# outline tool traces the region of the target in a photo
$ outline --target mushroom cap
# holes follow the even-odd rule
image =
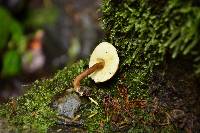
[[[94,72],[88,76],[91,77],[96,83],[99,82],[103,82],[109,80],[116,72],[118,68],[119,63],[119,59],[116,48],[111,44],[107,42],[102,42],[96,47],[91,55],[89,65],[89,67],[91,67],[95,64],[104,61],[104,63],[105,63],[103,68]]]

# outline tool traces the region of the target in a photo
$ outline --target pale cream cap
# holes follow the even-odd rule
[[[91,77],[96,83],[99,82],[103,82],[109,80],[116,72],[118,68],[119,63],[119,59],[116,48],[111,44],[107,42],[102,42],[96,47],[91,55],[89,65],[89,67],[92,67],[93,65],[102,61],[104,61],[105,64],[103,68],[99,70],[96,71],[90,75],[88,76]]]

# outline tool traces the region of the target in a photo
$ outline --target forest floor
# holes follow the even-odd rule
[[[102,98],[103,106],[105,115],[111,119],[108,123],[101,121],[99,124],[99,128],[95,131],[105,131],[107,124],[109,124],[109,131],[116,132],[145,132],[152,131],[158,132],[162,131],[167,132],[177,132],[196,133],[200,131],[200,96],[200,85],[198,77],[194,74],[193,69],[192,63],[190,58],[184,58],[169,59],[157,68],[154,72],[150,79],[149,84],[149,94],[152,98],[151,100],[147,100],[129,99],[128,96],[129,95],[128,88],[122,86],[118,86],[118,97],[114,96],[108,95]],[[50,129],[49,132],[60,131],[78,131],[85,132],[87,131],[81,123],[73,123],[68,125],[58,125]]]
[[[175,60],[171,60],[163,64],[163,68],[157,71],[152,77],[151,84],[149,88],[150,90],[150,94],[158,101],[160,106],[168,109],[169,112],[168,115],[170,122],[175,125],[178,129],[183,130],[190,133],[191,132],[199,132],[200,130],[200,84],[198,81],[198,77],[197,77],[193,74],[193,70],[192,63],[190,59],[177,59]]]

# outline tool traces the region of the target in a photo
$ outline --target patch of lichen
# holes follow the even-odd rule
[[[27,88],[28,91],[23,95],[19,97],[11,99],[7,104],[1,105],[0,116],[3,117],[7,118],[10,123],[20,128],[25,129],[35,129],[40,132],[44,132],[47,131],[48,127],[54,125],[57,119],[57,112],[54,111],[50,106],[51,103],[54,96],[62,92],[66,89],[68,89],[73,86],[71,85],[72,81],[76,75],[77,75],[85,69],[87,62],[88,61],[78,61],[80,62],[76,63],[69,67],[67,67],[62,70],[58,71],[58,72],[54,77],[50,79],[46,79],[38,81],[38,80],[28,87]],[[83,83],[84,85],[84,80]]]

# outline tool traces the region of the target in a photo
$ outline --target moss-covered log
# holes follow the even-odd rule
[[[106,83],[100,84],[95,84],[91,79],[87,79],[82,82],[82,85],[92,88],[91,93],[91,97],[99,103],[99,106],[89,102],[82,105],[79,112],[84,122],[86,128],[89,132],[100,131],[100,132],[121,131],[125,130],[131,132],[135,131],[142,132],[149,132],[153,131],[162,132],[173,132],[178,129],[169,122],[169,118],[167,114],[167,108],[161,108],[158,116],[151,111],[157,107],[156,103],[152,96],[148,90],[151,77],[155,71],[155,67],[162,63],[166,60],[166,55],[170,54],[173,59],[178,56],[181,58],[185,55],[191,56],[196,62],[196,67],[198,65],[200,54],[199,44],[200,22],[200,7],[195,5],[194,1],[172,0],[166,0],[162,1],[156,0],[103,0],[102,5],[102,10],[103,15],[102,20],[106,36],[105,40],[111,43],[117,48],[120,59],[120,66],[118,71],[114,77]],[[25,128],[33,128],[42,131],[46,131],[48,127],[56,124],[58,114],[50,107],[53,97],[72,87],[72,82],[75,76],[88,67],[88,61],[81,61],[60,71],[51,79],[46,79],[37,81],[30,86],[25,94],[1,106],[0,115],[6,117],[11,124]],[[164,120],[161,119],[159,115],[163,116],[164,114]],[[200,72],[198,66],[195,72]]]

